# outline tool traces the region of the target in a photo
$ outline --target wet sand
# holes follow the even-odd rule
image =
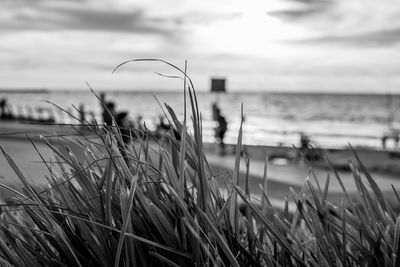
[[[276,205],[282,207],[284,197],[290,195],[290,188],[293,188],[298,194],[307,179],[318,191],[317,181],[323,191],[329,172],[330,178],[328,199],[337,203],[341,201],[344,196],[343,191],[338,180],[333,173],[325,169],[314,167],[312,169],[313,173],[310,172],[309,166],[305,164],[289,163],[283,165],[279,165],[268,162],[267,167],[267,194]],[[263,183],[265,161],[250,159],[249,171],[250,187],[251,192],[256,199],[261,199],[262,191],[260,187]],[[400,180],[397,176],[371,172],[370,173],[386,196],[389,202],[398,205],[393,191],[391,185],[393,184],[395,188],[400,190]],[[207,158],[213,168],[215,175],[222,174],[218,179],[222,184],[222,179],[227,179],[228,175],[222,175],[227,171],[232,172],[235,160],[234,156],[230,155],[222,157],[213,153],[208,153]],[[337,171],[346,190],[353,198],[357,199],[356,187],[352,173],[347,171]],[[243,189],[245,188],[246,166],[243,158],[240,164],[239,186]],[[363,180],[366,181],[365,177],[362,173]]]
[[[23,174],[26,179],[34,186],[42,187],[47,184],[46,176],[50,175],[47,167],[43,160],[47,161],[49,165],[55,164],[56,160],[53,152],[40,138],[40,136],[74,136],[77,132],[69,127],[57,125],[46,125],[24,124],[16,122],[8,122],[0,121],[0,147],[11,157]],[[0,151],[0,183],[19,189],[22,183],[15,172]],[[8,197],[12,195],[8,190],[0,187],[0,199]]]

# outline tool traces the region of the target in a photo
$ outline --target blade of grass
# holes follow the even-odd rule
[[[166,263],[168,266],[179,267],[180,267],[179,265],[175,263],[171,260],[155,252],[151,251],[149,251],[149,255],[150,255],[158,259],[162,262]]]
[[[36,192],[31,186],[25,177],[12,158],[4,151],[2,147],[0,147],[1,151],[2,151],[3,155],[10,166],[16,174],[23,184],[26,189],[28,190],[29,196],[37,202],[40,203],[40,201]]]
[[[398,193],[393,184],[391,184],[391,186],[396,197],[399,202],[400,202],[400,197]]]
[[[239,187],[235,186],[235,188],[238,193],[241,197],[244,202],[248,205],[248,207],[252,209],[252,214],[262,221],[264,226],[265,226],[270,235],[273,236],[280,245],[285,247],[288,251],[290,251],[292,255],[300,266],[305,266],[304,262],[303,261],[299,256],[297,253],[288,242],[286,239],[286,236],[282,236],[278,231],[276,231],[275,227],[265,215],[261,213],[261,211],[252,203],[251,202],[244,193]]]
[[[389,207],[382,192],[377,184],[374,179],[373,179],[360,159],[358,155],[352,146],[349,143],[349,146],[353,153],[361,169],[368,181],[371,186],[371,187],[377,198],[379,203],[385,211],[389,211],[392,215],[393,213]]]
[[[121,228],[121,233],[118,241],[118,245],[114,263],[114,267],[118,267],[119,266],[120,258],[125,237],[127,228],[129,223],[131,222],[130,217],[131,212],[136,189],[137,187],[137,176],[134,176],[132,180],[131,186],[129,190],[128,201],[127,205],[128,205],[126,208],[127,212],[124,218],[123,219],[123,224]]]
[[[243,117],[243,103],[241,106],[241,120],[236,147],[235,158],[234,168],[232,180],[232,184],[236,187],[239,183],[240,165],[240,164],[242,145],[242,137]],[[238,219],[239,213],[238,215],[237,196],[236,190],[233,190],[230,205],[229,214],[230,222],[235,234],[236,239],[238,239],[239,235],[239,230],[238,232],[239,226]]]
[[[226,241],[216,228],[214,224],[210,221],[208,217],[203,211],[199,210],[198,209],[199,214],[201,217],[206,223],[208,227],[211,231],[213,233],[214,237],[228,259],[231,265],[234,266],[238,267],[240,266],[235,257],[232,253]]]

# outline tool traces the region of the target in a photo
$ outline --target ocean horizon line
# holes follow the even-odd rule
[[[320,91],[308,90],[295,91],[274,89],[267,89],[237,90],[233,90],[222,93],[218,93],[212,92],[208,90],[202,89],[196,89],[196,93],[203,94],[213,94],[217,95],[230,94],[236,95],[250,94],[293,95],[333,95],[345,95],[378,96],[400,96],[400,92],[362,92],[328,91]],[[90,92],[90,88],[84,89],[79,89],[75,88],[71,89],[62,89],[40,88],[0,88],[0,93],[19,94],[17,93],[26,94],[38,94],[42,93],[46,94],[57,93],[82,92]],[[147,94],[156,93],[161,93],[165,94],[172,93],[181,93],[182,89],[176,90],[178,89],[107,89],[103,90],[99,89],[94,89],[95,92],[116,93],[143,93]]]

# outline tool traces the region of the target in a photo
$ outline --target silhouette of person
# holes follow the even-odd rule
[[[311,140],[310,140],[309,136],[308,136],[303,133],[301,133],[300,136],[300,145],[301,149],[304,149],[305,150],[310,148],[310,144]]]
[[[224,137],[227,130],[227,122],[224,116],[221,115],[221,112],[219,108],[217,106],[216,110],[216,114],[217,126],[215,129],[215,135],[218,145],[219,143],[220,149],[220,155],[224,156],[226,152],[225,149]]]
[[[0,101],[0,118],[4,118],[2,119],[6,118],[7,112],[6,113],[7,104],[7,100],[6,98],[2,98]]]
[[[100,102],[102,110],[102,117],[103,123],[107,125],[108,126],[112,126],[113,118],[116,116],[115,103],[111,101],[106,101],[104,92],[103,91],[100,95]]]
[[[385,151],[386,148],[386,144],[388,137],[386,134],[384,134],[381,139],[382,147]]]
[[[321,159],[321,155],[319,151],[314,148],[311,137],[303,133],[301,133],[300,140],[300,150],[305,158],[310,161],[313,161]]]
[[[103,109],[102,118],[103,116],[103,122],[108,126],[112,126],[113,119],[116,114],[115,108],[115,104],[112,102],[109,102],[105,103],[106,108]]]
[[[166,134],[166,133],[170,128],[170,126],[164,122],[164,117],[160,115],[159,118],[159,122],[156,127],[156,135],[158,138],[161,137]]]
[[[118,113],[115,119],[116,123],[120,130],[122,137],[124,143],[128,143],[130,140],[130,127],[127,114],[129,113],[125,112],[121,112],[119,113]]]
[[[83,125],[85,124],[86,115],[85,108],[84,104],[82,102],[79,106],[79,116],[80,124]]]
[[[159,118],[159,125],[158,123],[157,128],[164,129],[164,130],[168,130],[170,128],[169,124],[165,123],[164,117],[160,115]]]

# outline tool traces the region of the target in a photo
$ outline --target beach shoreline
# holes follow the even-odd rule
[[[256,146],[244,145],[243,149],[250,160],[250,188],[254,199],[261,199],[262,192],[260,186],[263,182],[263,176],[264,168],[267,157],[267,178],[268,194],[277,207],[281,207],[285,196],[290,195],[290,187],[298,193],[307,179],[317,187],[316,180],[309,174],[310,166],[299,158],[296,149],[288,147]],[[15,127],[0,127],[0,145],[15,161],[30,182],[40,188],[46,187],[48,183],[45,177],[50,175],[46,165],[42,162],[44,158],[47,162],[55,161],[53,152],[38,136],[51,133],[64,137],[57,140],[64,140],[58,144],[58,148],[64,149],[66,145],[79,160],[84,160],[84,152],[82,148],[69,141],[68,134],[73,136],[77,133],[72,129],[55,126],[22,125],[14,124]],[[227,176],[222,174],[233,171],[235,159],[233,153],[235,149],[235,145],[227,145],[228,156],[219,156],[217,145],[210,143],[204,143],[206,158],[209,162],[220,186],[230,181],[221,181]],[[394,195],[391,187],[392,183],[396,188],[400,188],[400,180],[397,173],[393,173],[373,170],[371,174],[376,180],[390,201],[394,202]],[[377,150],[364,150],[356,149],[358,154],[367,167],[371,167],[371,163],[384,164],[380,160],[390,161],[388,165],[395,164],[399,159],[395,157],[390,157],[389,152]],[[18,177],[6,161],[4,157],[0,157],[1,182],[14,188],[18,188],[22,185]],[[329,157],[337,157],[330,159],[334,162],[346,164],[350,157],[355,162],[354,156],[350,150],[326,150]],[[332,173],[329,192],[329,199],[338,202],[343,198],[342,189]],[[352,194],[357,190],[352,177],[352,173],[345,169],[337,169],[348,191]],[[329,170],[326,166],[311,163],[312,168],[316,175],[319,184],[324,186]],[[240,167],[239,185],[244,189],[246,169],[244,158],[242,157]],[[27,128],[29,126],[29,134],[36,148],[32,144],[25,134],[10,134]],[[3,199],[13,195],[2,187],[0,192]],[[347,157],[339,158],[339,154]],[[40,151],[40,157],[36,150]],[[69,153],[65,149],[64,153]]]

